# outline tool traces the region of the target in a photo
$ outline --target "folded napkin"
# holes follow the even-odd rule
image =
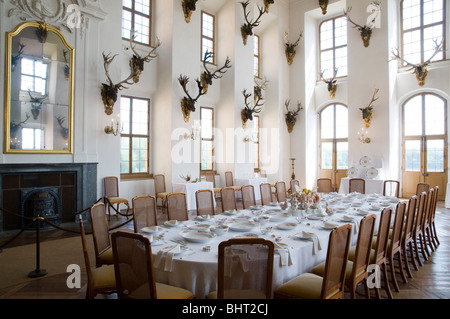
[[[173,268],[173,258],[174,254],[179,253],[181,252],[181,248],[179,244],[178,244],[175,246],[167,252],[166,257],[164,270],[167,271],[172,272]]]
[[[353,217],[352,216],[344,215],[343,217],[343,221],[350,222],[354,223],[354,227],[353,227],[355,235],[356,234],[357,234],[359,230],[359,224],[357,220]]]
[[[291,250],[289,247],[281,246],[276,243],[275,244],[275,249],[280,255],[280,260],[281,266],[285,266],[289,265],[290,266],[294,264],[292,258]]]
[[[168,225],[175,226],[179,224],[180,223],[176,220],[171,220],[167,222]]]
[[[324,226],[327,228],[332,228],[340,226],[336,223],[327,221],[328,222],[324,222]]]
[[[232,250],[225,254],[225,265],[229,266],[225,268],[225,275],[228,277],[232,277],[234,265],[238,263],[240,263],[244,272],[247,272],[249,269],[248,264],[249,258],[247,252],[243,251],[236,251]]]
[[[311,238],[313,242],[313,254],[315,255],[317,250],[322,250],[321,244],[320,241],[318,237],[315,233],[311,232],[302,231],[302,234],[304,238]]]

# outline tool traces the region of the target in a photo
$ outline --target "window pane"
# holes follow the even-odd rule
[[[428,140],[427,143],[427,171],[430,172],[444,172],[444,144],[445,146],[444,140]]]
[[[407,140],[409,141],[405,141],[405,171],[409,171],[420,172],[421,163],[420,154],[420,147],[421,143],[420,140]]]
[[[348,109],[344,106],[340,105],[336,105],[336,138],[348,138]]]
[[[436,96],[432,95],[425,95],[425,135],[441,135],[445,134],[445,106],[444,101]]]
[[[343,17],[342,17],[335,20],[335,46],[338,46],[347,45],[347,20]]]
[[[130,173],[129,168],[129,159],[130,155],[129,150],[130,152],[129,143],[129,138],[123,137],[121,137],[120,142],[121,142],[120,159],[120,173],[122,174],[126,174]]]
[[[415,136],[422,135],[423,130],[422,129],[422,96],[416,96],[407,102],[404,107],[404,136]]]
[[[321,113],[321,138],[324,139],[330,138],[334,138],[334,106],[329,106],[324,109]]]
[[[333,20],[330,20],[323,22],[320,27],[320,38],[321,50],[328,49],[333,47]]]
[[[213,163],[212,148],[213,146],[212,141],[202,141],[201,148],[201,170],[212,170],[213,168]]]
[[[132,0],[123,0],[122,2],[124,7],[126,7],[130,9],[132,9]]]
[[[333,168],[332,161],[332,148],[333,143],[326,142],[321,144],[322,146],[322,156],[321,154],[322,160],[322,169],[331,169]]]
[[[148,112],[148,101],[139,99],[133,99],[132,112],[132,122],[133,120],[132,129],[132,135],[148,135],[148,121],[149,117]]]
[[[344,16],[324,21],[320,26],[320,64],[321,72],[325,71],[323,77],[326,79],[333,78],[335,69],[338,69],[337,77],[347,76],[348,72],[347,67],[347,20]]]
[[[122,97],[121,97],[120,110],[120,120],[122,128],[122,134],[130,134],[130,118],[131,100],[130,98]]]
[[[150,13],[150,0],[135,0],[135,10],[138,12],[142,13],[146,15],[149,15]]]
[[[254,148],[255,169],[259,169],[259,132],[260,122],[259,124],[260,119],[259,116],[254,116],[253,120],[254,124],[254,135],[253,133],[255,147]]]
[[[132,173],[146,173],[148,165],[148,138],[132,138]]]
[[[337,145],[337,169],[348,169],[348,142],[338,142]]]

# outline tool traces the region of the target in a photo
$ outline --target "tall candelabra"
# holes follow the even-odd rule
[[[291,168],[292,172],[291,179],[294,180],[295,180],[295,161],[296,159],[294,158],[289,159],[291,160],[292,164],[292,170]]]

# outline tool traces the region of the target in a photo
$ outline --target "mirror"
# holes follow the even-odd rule
[[[5,153],[35,153],[72,154],[72,133],[74,50],[67,42],[60,31],[44,23],[32,22],[27,22],[18,26],[14,31],[7,33],[7,43],[5,77],[5,133],[4,149]]]

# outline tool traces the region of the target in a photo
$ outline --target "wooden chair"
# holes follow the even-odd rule
[[[285,202],[287,198],[287,194],[286,185],[284,181],[280,181],[276,183],[276,193],[277,201],[280,202]]]
[[[220,192],[221,188],[217,188],[216,186],[215,177],[215,173],[213,172],[206,172],[205,176],[205,180],[208,182],[212,182],[213,183],[213,187],[214,195],[220,194]]]
[[[421,193],[426,192],[430,189],[430,185],[427,183],[418,183],[416,189],[416,195],[419,197]]]
[[[261,205],[266,205],[272,202],[272,188],[270,183],[264,183],[260,184],[261,201]]]
[[[128,200],[124,198],[119,197],[119,193],[118,178],[115,176],[107,176],[109,177],[104,177],[103,181],[104,181],[104,195],[108,200],[109,204],[108,205],[108,219],[110,219],[111,213],[111,206],[117,205],[116,206],[116,211],[119,212],[120,206],[121,204],[126,205],[127,209],[126,215],[127,213],[127,216],[130,209]],[[118,214],[116,214],[117,219],[118,218]],[[128,215],[127,218],[128,220]]]
[[[225,187],[221,189],[221,196],[222,212],[229,210],[237,210],[236,196],[235,189],[232,187]]]
[[[355,300],[356,294],[356,289],[359,284],[365,282],[366,294],[367,298],[370,299],[370,292],[367,284],[368,274],[368,269],[372,247],[372,243],[375,226],[376,216],[377,215],[373,214],[363,218],[360,223],[358,237],[355,249],[355,256],[353,261],[347,260],[347,266],[345,284],[349,289],[351,298]],[[312,273],[323,277],[325,272],[325,261],[312,269]]]
[[[325,268],[323,277],[310,273],[306,273],[296,277],[281,285],[274,293],[274,298],[279,299],[343,299],[344,295],[344,287],[348,257],[352,228],[351,224],[346,224],[331,231],[329,239]]]
[[[267,178],[267,174],[266,170],[262,169],[260,171],[260,176],[264,178]]]
[[[155,194],[157,199],[161,199],[162,204],[161,205],[163,210],[167,203],[167,197],[168,193],[166,190],[165,177],[166,176],[162,174],[158,174],[153,176],[154,180]]]
[[[241,187],[239,186],[234,186],[234,182],[233,173],[230,171],[226,171],[225,174],[225,183],[226,187],[232,187],[236,190],[234,191],[240,191],[241,189]]]
[[[157,200],[155,196],[149,195],[144,195],[140,196],[135,196],[132,200],[132,206],[134,225],[134,232],[139,233],[143,227],[155,226],[158,225],[157,216],[156,200]]]
[[[109,232],[109,228],[107,219],[105,211],[105,204],[100,202],[94,205],[89,209],[94,246],[96,261],[96,267],[100,267],[103,265],[113,265],[113,260],[112,251]]]
[[[255,206],[256,204],[254,189],[254,186],[252,185],[245,185],[241,187],[242,197],[243,209],[246,209],[251,206]]]
[[[291,194],[295,192],[295,185],[299,187],[300,189],[300,185],[298,180],[291,180],[290,183],[290,190]]]
[[[424,218],[423,228],[424,234],[425,243],[431,250],[433,253],[437,247],[437,243],[435,239],[435,227],[433,230],[434,224],[434,220],[436,208],[436,203],[438,194],[439,187],[438,186],[431,188],[428,192],[428,199],[427,212]]]
[[[435,250],[440,244],[440,242],[438,238],[435,223],[435,219],[436,209],[438,198],[439,190],[439,186],[435,186],[433,207],[430,216],[430,229],[432,240],[434,244]]]
[[[181,192],[176,192],[174,193],[169,193],[167,196],[167,204],[168,220],[172,220],[185,221],[189,219],[186,198],[186,194]]]
[[[387,259],[390,270],[391,276],[395,291],[400,292],[398,284],[396,277],[396,274],[394,262],[394,257],[398,255],[399,272],[404,283],[407,283],[407,281],[403,266],[402,245],[403,230],[405,219],[406,206],[406,202],[400,202],[397,206],[396,211],[394,217],[394,222],[392,230],[388,244],[387,255]]]
[[[119,231],[111,235],[114,254],[114,263],[115,275],[117,283],[117,291],[119,299],[194,299],[195,297],[190,291],[180,288],[156,282],[155,280],[151,245],[149,239],[139,234]]]
[[[424,245],[423,244],[423,217],[425,214],[427,199],[427,192],[422,192],[419,197],[419,202],[418,202],[416,214],[413,229],[413,241],[415,256],[415,260],[418,262],[419,266],[423,266],[423,263],[420,257],[419,252],[419,243],[421,246],[421,250],[424,261],[427,258]]]
[[[429,245],[432,250],[433,250],[431,237],[430,230],[430,215],[433,209],[434,203],[434,194],[435,190],[434,188],[430,188],[427,192],[427,200],[422,221],[422,231],[423,235],[421,237],[423,242],[422,245],[425,252],[426,257],[425,260],[429,260],[428,259],[431,255],[430,251],[428,249]]]
[[[416,271],[419,269],[417,265],[416,261],[414,257],[413,242],[413,231],[414,223],[416,212],[416,208],[418,201],[418,197],[415,195],[409,199],[408,206],[405,218],[405,221],[401,246],[402,246],[402,255],[404,259],[404,263],[405,269],[409,277],[413,279],[413,276],[409,266],[408,257],[408,250],[410,254],[410,259]]]
[[[363,194],[365,194],[365,180],[360,178],[354,178],[349,180],[349,193],[356,192]]]
[[[393,180],[385,180],[383,184],[383,195],[386,196],[393,196],[398,198],[399,197],[399,193],[400,185],[399,181]]]
[[[116,289],[116,281],[114,269],[114,265],[107,265],[100,267],[92,268],[90,263],[87,243],[85,231],[83,222],[81,214],[79,217],[79,221],[83,253],[85,261],[86,270],[88,282],[87,284],[86,299],[93,299],[97,294],[102,293],[113,293]]]
[[[333,181],[329,178],[320,178],[318,179],[317,180],[317,192],[322,193],[329,193],[333,191],[332,182]]]
[[[210,189],[206,189],[204,190],[200,190],[196,191],[196,198],[197,214],[198,216],[205,215],[213,215],[215,214],[214,201],[214,196],[213,191],[209,190]]]
[[[218,272],[218,285],[217,290],[210,293],[207,297],[209,299],[272,299],[272,290],[274,250],[274,245],[272,241],[261,239],[263,238],[249,238],[245,239],[232,239],[219,243]]]

